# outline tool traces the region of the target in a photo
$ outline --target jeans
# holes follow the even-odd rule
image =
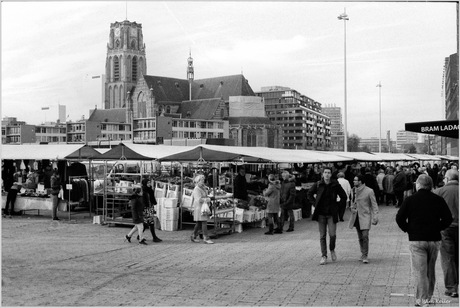
[[[367,258],[369,249],[369,230],[362,230],[358,227],[356,228],[358,235],[359,243],[362,256]],[[359,219],[358,217],[355,219]]]
[[[15,189],[11,189],[8,191],[6,204],[4,210],[4,214],[6,214],[7,213],[9,209],[9,205],[11,204],[11,209],[9,212],[9,213],[11,216],[14,212],[14,206],[17,196],[18,192],[19,191]]]
[[[410,241],[409,249],[410,249],[412,273],[415,285],[415,296],[416,302],[430,301],[433,294],[436,279],[435,278],[435,268],[438,252],[442,241]]]
[[[278,213],[267,213],[268,217],[268,220],[269,232],[273,232],[274,228],[274,224],[279,224],[278,215]]]
[[[57,210],[59,201],[58,196],[57,194],[51,194],[52,204],[52,218],[57,218]]]
[[[451,226],[440,232],[442,235],[442,241],[440,250],[441,260],[441,264],[444,275],[444,284],[447,291],[452,292],[458,292],[459,268],[459,230],[458,226]]]
[[[330,241],[329,246],[330,250],[333,251],[335,250],[336,238],[336,223],[333,222],[333,218],[334,217],[330,216],[319,215],[318,218],[318,224],[320,236],[320,240],[321,250],[322,256],[327,257],[327,252],[326,233],[327,235],[326,227],[328,228],[329,232]]]
[[[142,222],[143,223],[135,224],[134,226],[128,234],[129,237],[131,237],[135,232],[137,229],[139,236],[139,241],[142,241],[144,238],[143,234],[144,230],[144,223]]]
[[[207,225],[207,221],[196,221],[196,223],[193,232],[193,237],[195,238],[198,236],[200,229],[201,228],[203,236],[204,241],[205,240],[209,239],[208,234]]]
[[[284,223],[287,219],[288,216],[289,218],[289,229],[294,230],[294,214],[292,209],[281,209],[281,216],[279,221],[279,225],[278,229],[282,230],[284,225]]]
[[[404,191],[395,191],[395,195],[397,200],[397,204],[396,207],[400,207],[402,204],[404,200]]]

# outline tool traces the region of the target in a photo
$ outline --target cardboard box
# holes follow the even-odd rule
[[[161,217],[162,220],[178,220],[179,214],[179,208],[175,207],[177,208],[165,208],[162,210]]]
[[[163,220],[165,219],[161,220],[161,230],[166,231],[177,231],[178,229],[178,220]]]
[[[178,199],[176,198],[165,198],[164,201],[163,206],[166,208],[174,208],[178,206]]]

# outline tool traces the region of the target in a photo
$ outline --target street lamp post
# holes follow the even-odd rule
[[[338,16],[338,19],[344,21],[344,151],[347,152],[347,121],[347,75],[346,54],[346,23],[349,19],[344,8],[344,13]]]
[[[379,84],[376,86],[379,87],[379,153],[381,153],[381,145],[382,147],[381,140],[381,88],[382,86],[380,81],[379,80]]]

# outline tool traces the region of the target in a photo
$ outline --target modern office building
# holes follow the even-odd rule
[[[445,105],[445,120],[459,120],[459,91],[458,86],[459,80],[458,53],[456,53],[451,55],[445,59],[444,74],[444,83]],[[450,138],[445,138],[445,154],[450,155],[459,156],[458,139]]]
[[[344,151],[344,136],[343,129],[342,114],[341,107],[337,107],[331,104],[327,104],[322,107],[322,113],[329,117],[331,121],[331,151]]]
[[[322,113],[321,104],[291,88],[275,86],[261,88],[262,91],[255,93],[262,98],[265,103],[265,110],[268,117],[275,125],[281,126],[282,130],[282,140],[283,148],[294,149],[331,150],[331,122],[330,118]]]
[[[403,151],[405,146],[407,145],[411,145],[417,143],[419,136],[418,138],[418,133],[403,130],[399,130],[398,132],[397,130],[396,141],[396,147],[397,151]]]

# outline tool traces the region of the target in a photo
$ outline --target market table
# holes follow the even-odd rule
[[[14,211],[24,211],[37,210],[40,216],[40,210],[52,210],[52,199],[50,198],[37,197],[23,196],[18,195],[15,202],[14,207]],[[67,211],[67,201],[59,199],[58,210],[60,211]],[[7,195],[2,195],[2,209],[4,209],[6,204]]]

